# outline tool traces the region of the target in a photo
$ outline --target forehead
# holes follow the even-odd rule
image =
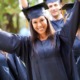
[[[48,7],[50,5],[58,4],[59,6],[60,2],[59,1],[55,1],[55,2],[48,3]]]
[[[36,21],[41,19],[45,19],[45,16],[40,16],[36,18],[31,19],[33,20],[31,21],[35,21],[36,19]]]

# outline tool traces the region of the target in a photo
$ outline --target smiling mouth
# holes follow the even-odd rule
[[[44,30],[44,28],[39,28],[41,29],[37,29],[40,31]]]
[[[56,13],[58,11],[53,11],[53,13]]]

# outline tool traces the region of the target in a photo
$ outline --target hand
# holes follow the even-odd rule
[[[28,6],[28,1],[26,0],[19,0],[20,4],[21,4],[22,8],[27,8]]]

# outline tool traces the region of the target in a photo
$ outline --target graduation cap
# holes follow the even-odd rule
[[[62,2],[62,0],[44,0],[44,3],[45,1],[48,5],[48,3],[52,3],[57,1]]]
[[[66,3],[68,4],[64,4],[61,9],[64,10],[66,10],[67,13],[70,13],[73,7],[74,3]]]
[[[43,10],[46,9],[48,9],[48,7],[45,2],[38,4],[34,6],[30,7],[27,8],[22,10],[25,15],[26,16],[28,20],[30,20],[34,18],[36,18],[40,16],[44,15],[44,14]]]

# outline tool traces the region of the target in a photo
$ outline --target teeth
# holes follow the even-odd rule
[[[40,28],[37,30],[43,30],[45,28]]]

